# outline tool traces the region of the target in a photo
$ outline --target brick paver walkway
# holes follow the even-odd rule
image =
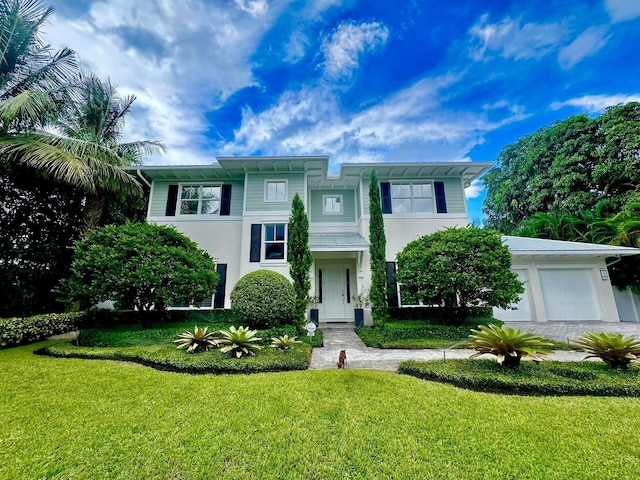
[[[324,347],[313,349],[310,369],[336,369],[340,350],[346,350],[347,358],[347,368],[372,369],[395,371],[402,360],[428,360],[462,358],[468,358],[473,352],[472,350],[458,349],[434,350],[377,349],[365,346],[352,328],[321,327],[324,334]],[[518,327],[524,330],[530,330],[546,337],[561,341],[573,338],[579,334],[593,330],[620,332],[640,338],[640,323],[570,322],[554,322],[542,323],[520,322],[510,322],[509,326]],[[559,351],[547,357],[549,360],[578,361],[584,358],[584,353],[566,351]]]

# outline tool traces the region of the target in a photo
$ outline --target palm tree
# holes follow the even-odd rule
[[[90,193],[100,190],[140,189],[138,182],[121,168],[123,161],[119,152],[104,144],[56,134],[48,129],[59,116],[71,100],[68,86],[78,70],[73,50],[65,48],[54,54],[39,35],[39,30],[52,12],[52,8],[44,6],[40,0],[0,0],[0,107],[0,158],[13,164],[20,164],[31,168],[55,181],[72,185]]]
[[[141,163],[141,156],[154,154],[165,151],[164,145],[157,141],[139,141],[123,142],[123,131],[125,118],[130,112],[136,97],[132,95],[121,97],[109,80],[103,81],[94,74],[81,72],[76,83],[71,90],[72,101],[68,104],[65,112],[56,123],[65,146],[74,144],[91,146],[96,149],[96,158],[100,164],[121,168],[127,166]],[[130,194],[140,192],[133,184],[119,182],[120,179],[106,175],[88,192],[85,210],[85,223],[88,230],[97,226],[103,211],[107,194],[111,192]]]

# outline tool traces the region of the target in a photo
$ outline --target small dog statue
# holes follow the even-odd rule
[[[341,350],[339,354],[339,359],[337,365],[339,369],[342,368],[344,368],[347,362],[346,361],[347,357],[346,356],[346,350]]]

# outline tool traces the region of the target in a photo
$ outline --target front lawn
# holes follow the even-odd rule
[[[238,359],[230,354],[223,354],[218,349],[192,354],[186,353],[184,349],[177,349],[173,342],[179,334],[188,329],[193,331],[194,325],[187,323],[164,323],[149,327],[139,325],[130,325],[99,329],[90,329],[81,331],[77,342],[78,346],[68,343],[55,344],[45,348],[40,353],[57,357],[131,361],[163,370],[191,373],[250,373],[276,371],[301,370],[308,368],[311,355],[311,347],[308,343],[297,345],[292,349],[282,351],[269,347],[271,338],[285,334],[296,336],[295,327],[289,326],[261,331],[257,334],[262,340],[262,349],[257,351],[255,356],[248,356]],[[228,328],[228,324],[205,324],[212,331]],[[314,340],[322,342],[321,332]]]
[[[361,327],[354,329],[366,346],[385,349],[436,349],[467,348],[472,327],[477,330],[478,325],[486,325],[492,322],[502,326],[503,322],[490,317],[469,318],[462,326],[432,324],[427,320],[386,320],[384,327],[379,328],[371,327]],[[572,349],[567,343],[548,340],[547,341],[553,344],[553,349],[560,350],[568,350]]]
[[[44,344],[0,350],[0,478],[23,479],[151,479],[339,479],[372,478],[407,479],[424,478],[613,479],[634,478],[640,470],[640,444],[633,439],[640,428],[640,399],[593,397],[527,397],[479,393],[386,372],[351,370],[307,371],[250,375],[185,375],[159,371],[125,362],[60,359],[31,354]]]
[[[442,361],[403,361],[399,367],[399,372],[428,380],[443,382],[469,389],[487,392],[501,392],[519,394],[550,395],[589,395],[612,396],[640,396],[640,365],[632,365],[628,371],[614,370],[602,361],[584,362],[568,362],[546,361],[538,363],[524,360],[517,369],[502,367],[494,360],[457,360]]]

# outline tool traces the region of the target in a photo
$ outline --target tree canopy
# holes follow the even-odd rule
[[[148,224],[127,224],[120,226],[109,226],[93,230],[74,245],[70,277],[61,284],[60,291],[68,302],[79,302],[84,306],[90,306],[106,300],[114,300],[122,309],[134,306],[139,310],[160,309],[175,303],[198,305],[203,298],[210,297],[215,291],[219,279],[213,260],[207,252],[199,249],[195,243],[171,227]]]
[[[487,191],[483,209],[487,215],[486,225],[504,233],[511,233],[521,222],[537,212],[577,215],[604,203],[611,213],[616,213],[633,197],[640,187],[640,103],[632,102],[609,108],[599,116],[591,118],[584,114],[576,115],[542,128],[503,148],[497,159],[497,166],[485,176]]]
[[[510,270],[511,264],[511,256],[509,250],[501,241],[500,235],[494,231],[472,227],[465,228],[449,228],[422,237],[407,244],[397,257],[398,266],[397,279],[405,293],[427,305],[435,305],[443,307],[459,307],[463,309],[476,306],[484,306],[506,308],[517,301],[524,289],[516,274]]]

